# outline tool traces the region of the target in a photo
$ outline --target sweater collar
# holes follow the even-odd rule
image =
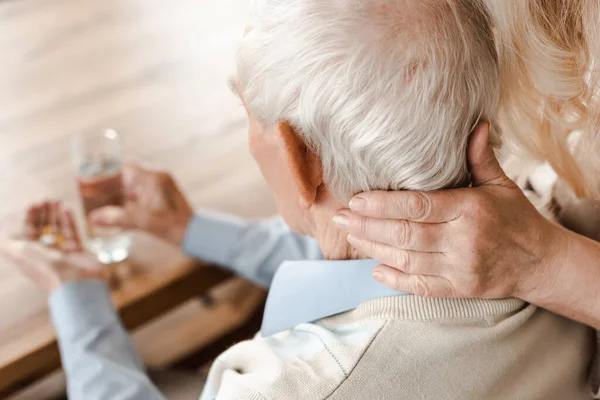
[[[372,269],[380,263],[373,260],[353,260],[351,261],[304,261],[284,262],[278,270],[271,285],[266,304],[261,332],[262,336],[269,336],[294,327],[300,324],[314,321],[357,308],[362,303],[379,298],[409,294],[389,289],[372,278]]]

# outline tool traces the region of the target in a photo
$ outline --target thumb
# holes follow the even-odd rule
[[[89,216],[91,223],[106,227],[119,227],[125,229],[138,229],[151,232],[155,229],[155,220],[152,215],[144,208],[134,203],[129,203],[124,207],[112,206],[108,206],[92,211]]]
[[[89,216],[91,222],[94,224],[107,227],[115,227],[132,228],[132,218],[129,218],[126,211],[123,207],[113,206],[106,206],[92,211]]]
[[[489,140],[490,130],[490,126],[488,122],[479,123],[469,140],[468,155],[468,161],[471,174],[472,174],[473,186],[480,186],[498,183],[498,181],[507,178],[498,161]]]

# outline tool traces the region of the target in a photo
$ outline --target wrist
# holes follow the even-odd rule
[[[76,274],[67,271],[67,273],[62,273],[57,272],[53,274],[46,281],[41,284],[41,287],[47,292],[48,296],[52,296],[64,286],[74,284],[82,280],[77,278]]]
[[[560,283],[560,277],[562,269],[567,264],[568,255],[570,251],[572,238],[569,231],[557,224],[547,220],[547,226],[540,230],[542,233],[538,239],[539,243],[536,249],[538,256],[533,258],[538,261],[532,263],[528,268],[522,269],[525,274],[517,286],[517,290],[514,296],[523,300],[536,305],[545,304],[550,301],[555,291],[555,287]]]
[[[173,244],[178,247],[182,247],[184,242],[188,227],[194,215],[193,211],[190,211],[183,215],[178,219],[177,223],[173,224],[167,235],[166,239]]]
[[[111,301],[109,287],[100,281],[86,280],[78,282],[74,281],[63,284],[49,299],[49,306],[53,322],[59,339],[71,343],[74,338],[78,338],[94,329],[103,328],[117,321],[117,316]]]
[[[45,290],[50,297],[54,295],[57,291],[61,290],[64,286],[76,285],[88,283],[106,283],[106,277],[100,276],[98,273],[98,276],[88,276],[74,277],[64,278],[58,277],[54,279],[49,280],[44,287]]]
[[[598,260],[600,260],[600,243],[562,228],[556,242],[547,244],[548,251],[555,245],[553,261],[546,266],[547,276],[541,279],[538,285],[534,286],[529,290],[524,290],[518,297],[530,303],[571,319],[591,326],[600,330],[600,302],[594,300],[598,298],[598,287],[600,287],[600,275],[598,268]]]
[[[61,281],[61,280],[57,278],[58,279],[52,279],[48,281],[46,285],[42,286],[47,295],[50,297],[56,293],[61,287],[69,282],[65,281]]]

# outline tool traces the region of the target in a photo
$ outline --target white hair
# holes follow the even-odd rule
[[[237,65],[241,93],[252,116],[265,126],[287,122],[298,130],[306,142],[321,158],[325,182],[331,191],[345,198],[359,192],[369,190],[430,190],[467,185],[469,180],[466,152],[469,134],[479,120],[491,121],[493,129],[492,139],[499,142],[495,121],[499,100],[498,65],[490,19],[476,0],[259,0],[254,3],[251,23],[239,46]]]

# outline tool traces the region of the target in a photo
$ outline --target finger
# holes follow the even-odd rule
[[[499,162],[496,157],[493,149],[490,143],[490,125],[486,121],[478,125],[469,140],[468,155],[469,168],[471,172],[474,186],[481,186],[489,184],[497,184],[503,180],[508,179],[501,167]]]
[[[60,224],[61,230],[63,237],[62,250],[68,253],[82,251],[82,246],[81,241],[78,233],[76,224],[74,216],[71,210],[63,210],[60,214]]]
[[[152,210],[171,210],[176,208],[176,204],[174,199],[178,192],[178,189],[171,175],[165,172],[150,172],[141,180],[140,180],[138,192],[138,202],[142,205]]]
[[[34,205],[28,208],[26,213],[22,235],[25,239],[37,241],[39,239],[41,232],[39,221],[40,213],[40,205]]]
[[[128,164],[124,167],[123,174],[123,179],[125,188],[126,196],[129,200],[151,209],[159,210],[166,209],[170,207],[169,199],[165,196],[169,195],[171,185],[168,185],[172,180],[169,174],[162,172],[148,171],[136,165]]]
[[[160,186],[159,183],[159,173],[153,171],[147,170],[136,164],[132,164],[128,163],[123,165],[123,182],[126,198],[131,201],[149,205],[152,200],[152,195],[157,192]]]
[[[122,170],[123,180],[125,187],[129,187],[135,184],[145,177],[145,176],[151,172],[141,167],[140,165],[132,163],[125,163]]]
[[[411,274],[419,274],[441,276],[447,268],[447,261],[443,253],[431,253],[402,250],[396,248],[388,245],[370,241],[361,240],[350,235],[348,235],[348,242],[358,250],[373,259],[385,264],[390,265],[403,272]]]
[[[42,225],[41,234],[39,239],[42,244],[49,247],[54,247],[57,243],[57,236],[58,232],[54,221],[55,211],[55,202],[44,202],[42,205],[41,217]]]
[[[173,209],[174,204],[172,198],[176,191],[175,187],[172,183],[172,179],[169,174],[160,172],[162,173],[155,173],[145,189],[145,203],[150,209],[157,210],[164,210]]]
[[[52,234],[58,235],[61,233],[60,228],[60,221],[61,206],[60,202],[50,202],[49,209],[49,224],[52,230]]]
[[[38,203],[40,204],[35,204],[33,207],[35,210],[34,225],[37,230],[40,235],[44,226],[44,220],[45,216],[44,209],[44,203]]]
[[[382,284],[388,287],[396,290],[402,292],[410,293],[420,297],[455,297],[455,291],[450,281],[442,277],[421,275],[413,275],[404,273],[386,265],[381,265],[376,267],[373,273],[373,277]]]
[[[62,241],[59,219],[60,207],[60,202],[53,201],[51,202],[47,202],[44,208],[46,223],[43,229],[43,233],[40,239],[43,244],[49,247],[56,248],[60,246]]]
[[[47,202],[47,201],[42,203],[40,213],[40,225],[42,229],[42,234],[48,234],[51,232],[48,232],[51,227],[50,224],[50,202]]]
[[[127,216],[126,210],[122,207],[114,206],[107,206],[92,211],[89,216],[90,220],[93,224],[102,226],[111,227],[118,227],[129,228],[128,224],[130,220]]]
[[[163,209],[176,210],[178,207],[176,199],[181,192],[177,184],[171,175],[167,173],[160,173],[159,176],[159,191],[155,197],[156,198],[160,198],[160,208],[156,209]]]
[[[147,209],[142,207],[137,207],[133,204],[128,204],[125,208],[125,227],[129,229],[139,229],[151,232],[157,232],[161,230],[159,229],[161,219],[157,217],[157,212],[151,212]]]
[[[450,222],[460,217],[462,209],[461,195],[465,192],[459,189],[453,190],[443,190],[435,192],[401,191],[377,191],[361,193],[353,198],[350,202],[350,209],[355,213],[367,217],[410,220],[415,222],[434,223]]]
[[[123,185],[126,198],[131,201],[137,201],[140,195],[140,191],[143,187],[142,181],[148,176],[148,172],[137,164],[127,163],[123,165],[122,174]]]
[[[445,250],[444,243],[444,238],[446,235],[447,224],[429,224],[417,223],[405,220],[379,219],[375,219],[358,216],[350,212],[342,211],[333,218],[336,225],[350,234],[355,237],[385,244],[404,250],[431,252],[441,252]]]
[[[112,227],[120,227],[126,229],[149,229],[152,224],[151,214],[144,208],[136,204],[129,203],[125,207],[107,206],[96,210],[90,214],[90,219],[93,224],[97,224],[101,226]]]
[[[22,249],[21,255],[23,259],[27,259],[34,263],[38,264],[40,266],[46,266],[63,258],[63,253],[55,248],[50,248],[34,242],[26,242]]]

